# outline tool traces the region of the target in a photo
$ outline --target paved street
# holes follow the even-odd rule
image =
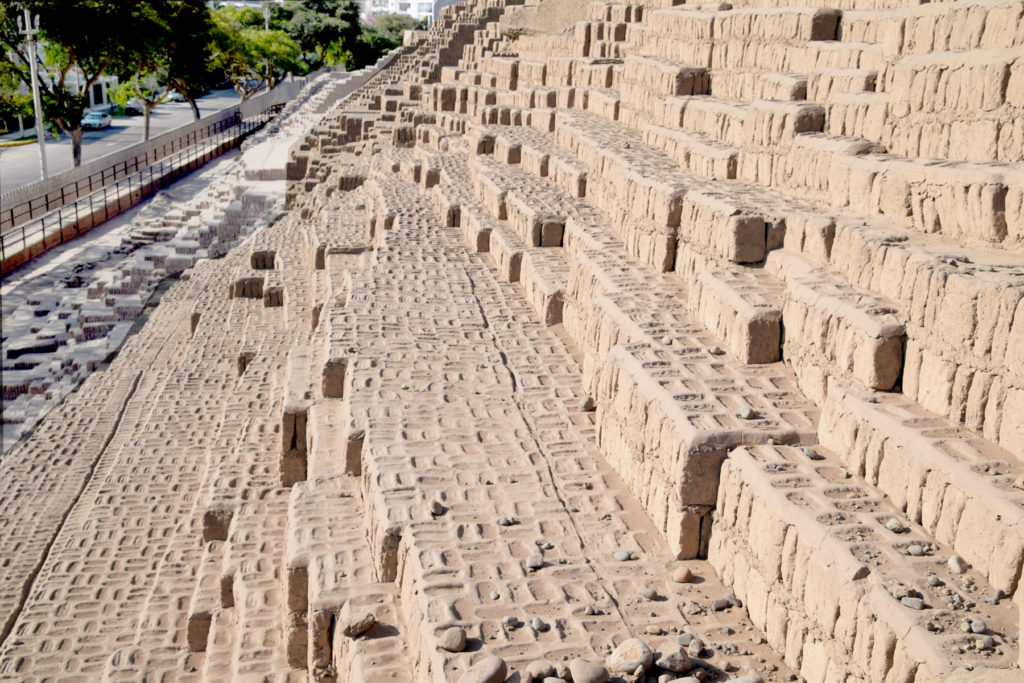
[[[83,135],[83,164],[143,140],[144,117],[140,116],[115,117],[110,128],[96,131],[85,131]],[[31,144],[13,147],[0,148],[0,194],[38,180],[40,176],[38,145]],[[159,104],[151,113],[150,133],[151,137],[176,127],[192,122],[194,118],[189,103],[168,103]],[[63,135],[61,141],[54,141],[48,138],[46,146],[48,168],[50,175],[72,167],[72,155],[70,139]],[[238,95],[231,89],[215,91],[198,101],[201,115],[207,115],[238,103]]]

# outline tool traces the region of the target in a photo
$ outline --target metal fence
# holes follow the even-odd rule
[[[133,156],[52,189],[28,200],[4,207],[0,217],[0,233],[6,232],[13,227],[64,206],[70,202],[150,166],[159,160],[191,146],[204,139],[215,136],[237,125],[236,117],[214,122],[202,129],[188,132],[182,137],[168,141],[155,148]]]
[[[215,124],[218,129],[189,134],[190,144],[149,164],[138,162],[124,162],[78,181],[65,192],[63,202],[59,192],[54,200],[57,209],[44,213],[40,208],[35,217],[16,227],[4,228],[0,237],[0,257],[3,275],[55,245],[65,242],[123,212],[228,150],[240,144],[243,139],[262,126],[280,110],[280,105],[275,105],[244,121],[235,119],[228,125]],[[68,192],[74,193],[78,198],[67,202]],[[89,191],[94,185],[97,189]]]

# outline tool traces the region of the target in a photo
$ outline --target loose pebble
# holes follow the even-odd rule
[[[924,610],[924,605],[923,601],[919,598],[911,597],[901,597],[901,603],[905,606],[912,609],[919,610]]]
[[[678,567],[673,574],[673,581],[680,583],[688,583],[692,581],[693,577],[692,571],[687,567]]]
[[[657,596],[657,592],[653,588],[647,587],[641,590],[641,594],[645,599],[650,600],[654,600]]]
[[[970,622],[970,630],[975,634],[980,634],[984,633],[987,629],[985,622],[982,620],[978,619]]]
[[[532,571],[536,571],[544,566],[544,560],[542,555],[538,553],[539,554],[533,554],[528,557],[526,561],[526,567]]]
[[[904,526],[901,521],[894,517],[888,519],[885,523],[885,527],[891,531],[895,533],[899,533],[904,530]]]
[[[692,667],[692,663],[686,653],[681,650],[678,650],[662,655],[655,663],[663,669],[677,673],[689,671]]]
[[[507,666],[503,659],[494,656],[490,656],[483,659],[469,669],[458,679],[458,683],[503,683],[507,674]]]
[[[442,632],[438,639],[438,647],[447,651],[455,653],[464,651],[467,644],[467,635],[464,629],[460,627],[452,627]]]
[[[609,673],[605,667],[581,658],[576,658],[569,663],[569,670],[573,683],[606,683],[609,678]]]
[[[614,559],[621,562],[629,561],[631,558],[631,553],[627,551],[623,550],[618,550],[613,553]]]
[[[617,646],[608,657],[605,663],[608,669],[614,673],[633,674],[637,669],[641,669],[641,674],[649,668],[653,661],[653,651],[641,640],[633,638],[624,641]]]
[[[919,557],[924,555],[924,550],[921,545],[913,544],[907,547],[907,552],[909,555]]]
[[[588,395],[580,400],[578,404],[579,410],[585,412],[590,412],[595,410],[596,406],[595,401],[593,397]]]
[[[542,680],[546,678],[553,677],[555,673],[555,666],[545,660],[534,660],[526,667],[526,673],[529,679],[534,680]]]
[[[430,511],[431,515],[435,516],[439,516],[444,514],[448,510],[441,502],[437,500],[433,500],[430,504]]]
[[[724,610],[731,606],[730,601],[724,598],[720,598],[712,601],[711,604],[711,610],[716,612]]]
[[[952,555],[947,562],[948,569],[955,574],[964,574],[967,570],[967,563],[958,555]]]

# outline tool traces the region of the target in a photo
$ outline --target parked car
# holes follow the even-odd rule
[[[166,101],[171,102],[183,102],[187,101],[186,97],[183,94],[176,90],[171,90],[166,97]]]
[[[109,114],[100,112],[90,112],[81,120],[80,124],[83,129],[102,129],[110,127],[112,122],[112,118]]]
[[[124,113],[127,115],[142,115],[144,112],[144,105],[141,99],[137,98],[131,98],[126,104],[124,108]]]

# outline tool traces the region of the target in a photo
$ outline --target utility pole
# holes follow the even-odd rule
[[[35,17],[34,29],[29,12],[26,8],[24,12],[24,22],[20,16],[17,20],[19,32],[25,36],[29,55],[30,67],[35,118],[35,125],[39,147],[41,171],[41,177],[44,181],[47,177],[47,170],[45,144],[45,127],[43,119],[38,80],[38,68],[36,54],[36,44],[35,37],[39,32],[40,23],[38,13]]]

